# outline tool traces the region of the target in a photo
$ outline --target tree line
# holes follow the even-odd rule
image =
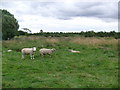
[[[17,30],[19,29],[19,25],[17,19],[15,19],[14,15],[9,12],[8,11],[3,9],[2,11],[0,8],[0,12],[2,12],[2,40],[7,40],[13,38],[15,37],[13,36],[18,36],[23,35],[27,36],[34,35],[38,36],[51,37],[73,37],[77,36],[86,37],[113,37],[117,39],[120,38],[120,32],[115,32],[114,30],[109,32],[105,32],[101,31],[99,32],[95,32],[92,30],[93,31],[89,31],[83,32],[85,31],[77,32],[65,32],[67,33],[63,32],[43,32],[43,30],[39,30],[41,31],[38,33],[29,33],[32,31],[27,28],[23,28],[23,30]]]
[[[73,37],[77,36],[86,37],[113,37],[117,39],[120,38],[120,32],[110,31],[111,32],[107,32],[99,31],[101,32],[87,31],[85,32],[83,31],[79,32],[65,32],[67,33],[63,32],[46,32],[32,33],[34,34],[26,33],[25,31],[24,35],[30,36],[31,35],[41,36],[50,37]]]

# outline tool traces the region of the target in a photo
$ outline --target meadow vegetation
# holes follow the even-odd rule
[[[19,38],[5,41],[2,42],[2,66],[3,64],[2,71],[2,80],[3,78],[2,87],[5,88],[117,88],[118,86],[118,47],[117,49],[118,44],[118,40],[113,38],[97,38],[93,37],[89,38],[81,37],[51,37],[29,36],[20,36]],[[37,47],[37,51],[34,53],[35,57],[35,60],[31,60],[29,55],[25,55],[25,59],[21,59],[21,49],[25,47],[35,47],[33,46]],[[43,57],[39,54],[39,49],[42,48],[55,48],[56,52],[52,53],[51,57],[47,55]],[[81,52],[79,53],[72,53],[68,51],[69,49],[78,50]],[[11,52],[7,52],[8,49],[14,50]]]
[[[2,41],[0,41],[0,90],[2,87]]]

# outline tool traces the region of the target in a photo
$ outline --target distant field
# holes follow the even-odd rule
[[[2,55],[3,53],[2,62],[2,80],[3,78],[2,87],[5,88],[117,88],[118,86],[118,50],[117,44],[118,46],[118,40],[113,38],[95,38],[73,37],[42,37],[31,36],[27,37],[22,37],[7,41],[3,41],[3,46]],[[35,59],[31,60],[29,55],[25,56],[24,60],[21,59],[21,54],[20,50],[25,47],[33,47],[36,46],[37,50],[34,55],[35,55]],[[56,48],[56,53],[55,51],[50,58],[47,54],[44,58],[39,55],[39,49],[41,48]],[[67,51],[70,49],[78,50],[81,52],[79,53],[72,53]],[[14,50],[11,52],[7,52],[8,49]]]

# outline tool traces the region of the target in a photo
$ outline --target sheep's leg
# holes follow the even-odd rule
[[[34,60],[34,55],[32,55],[33,57]]]
[[[24,59],[24,55],[22,53],[22,59]]]
[[[44,55],[42,52],[41,54],[42,58]]]
[[[51,53],[47,54],[50,56],[48,57],[51,57]]]
[[[32,55],[33,54],[30,54],[31,60],[33,58]]]

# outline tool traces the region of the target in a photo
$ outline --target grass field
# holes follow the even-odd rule
[[[117,88],[118,86],[118,52],[117,48],[118,40],[111,38],[95,38],[73,37],[61,37],[57,38],[53,37],[45,38],[47,37],[41,37],[31,36],[29,37],[21,37],[18,39],[11,40],[7,41],[3,41],[3,46],[2,55],[3,53],[2,62],[2,66],[3,64],[2,71],[2,87],[5,88]],[[35,59],[31,60],[29,55],[26,55],[24,60],[21,59],[21,54],[20,50],[24,47],[32,47],[36,45],[37,49],[37,50],[34,55],[35,55]],[[56,48],[56,52],[53,53],[50,58],[48,55],[41,57],[39,54],[39,49],[44,47],[45,48]],[[69,49],[80,50],[80,53],[74,53],[68,52]],[[14,50],[11,52],[7,52],[8,48]]]

